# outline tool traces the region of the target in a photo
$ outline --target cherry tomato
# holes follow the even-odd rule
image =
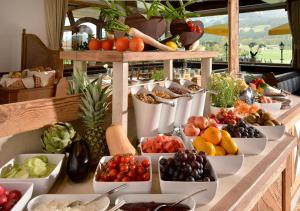
[[[194,27],[190,28],[190,31],[193,32],[197,32],[196,26],[192,26]]]
[[[110,179],[115,179],[117,177],[118,173],[119,172],[115,169],[111,169],[109,172]]]
[[[120,164],[121,160],[121,155],[115,155],[113,159],[115,160],[113,161],[117,164]]]
[[[148,168],[149,167],[151,163],[149,162],[151,161],[146,159],[142,161],[142,166]]]
[[[128,177],[124,177],[122,180],[122,182],[126,182],[130,181],[130,178]]]
[[[5,195],[6,190],[5,189],[4,187],[0,186],[0,196]]]
[[[120,167],[120,171],[123,172],[128,172],[129,168],[129,166],[125,164],[126,165],[121,165]]]
[[[145,171],[144,167],[140,167],[140,165],[137,169],[138,174],[143,174]]]
[[[1,195],[0,198],[0,206],[6,203],[8,199],[5,195]]]
[[[188,21],[187,24],[189,28],[190,28],[194,27],[194,23],[192,21]]]
[[[8,200],[15,199],[19,200],[20,199],[22,195],[20,191],[16,190],[11,190],[13,191],[10,191],[8,196]]]
[[[124,173],[122,172],[121,172],[117,175],[117,179],[121,181],[122,181],[123,177],[124,177]]]
[[[137,168],[135,164],[132,164],[129,166],[130,170],[135,170]]]
[[[111,160],[110,160],[108,164],[110,170],[111,169],[115,169],[117,167],[117,163],[115,161]]]
[[[114,45],[114,41],[112,40],[103,40],[102,42],[102,46],[103,50],[112,50]]]
[[[130,179],[135,179],[136,175],[135,170],[130,170],[128,173],[128,177],[132,178]]]
[[[132,166],[135,162],[135,160],[133,155],[131,154],[127,156],[129,157],[129,162]]]
[[[196,26],[196,32],[198,33],[202,33],[202,28],[200,26]]]
[[[121,157],[121,163],[125,164],[129,163],[130,159],[128,155],[125,155]]]
[[[7,201],[4,205],[3,203],[2,210],[5,211],[10,211],[14,206],[17,202],[19,200],[15,199],[14,199]]]
[[[129,39],[126,37],[120,37],[122,38],[118,38],[115,43],[115,46],[117,50],[121,52],[126,51],[129,47]]]
[[[150,180],[150,174],[151,173],[147,172],[142,175],[142,179],[143,181],[147,181]]]
[[[135,52],[139,52],[144,50],[144,42],[142,38],[138,37],[135,37],[131,39],[129,43],[129,48],[130,50]]]

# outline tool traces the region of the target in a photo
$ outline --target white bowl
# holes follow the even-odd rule
[[[144,156],[149,156],[151,159],[152,166],[153,172],[158,172],[158,161],[160,156],[166,156],[170,155],[171,156],[175,154],[176,153],[149,153],[143,152],[142,147],[143,142],[144,142],[149,139],[153,138],[155,137],[142,137],[140,140],[141,155]],[[185,150],[186,148],[184,142],[182,141],[180,137],[176,136],[170,136],[175,139],[176,139],[181,142],[184,148]]]
[[[119,201],[123,200],[127,203],[134,203],[147,202],[166,203],[172,203],[176,202],[181,199],[186,195],[182,194],[127,194],[121,196],[116,199],[115,203],[116,205]],[[194,199],[192,198],[190,198],[181,203],[190,207],[189,211],[194,211],[196,206],[196,203]]]
[[[41,154],[20,154],[16,156],[16,157],[12,159],[1,168],[0,173],[4,167],[10,164],[18,163],[16,164],[23,163],[26,159],[31,158],[37,156],[43,155],[47,157],[49,162],[55,165],[56,166],[50,174],[49,176],[42,178],[30,178],[26,179],[8,178],[0,178],[0,182],[12,182],[10,183],[19,182],[30,182],[34,184],[33,196],[34,195],[38,195],[43,194],[48,192],[56,180],[60,172],[64,156],[66,155],[62,154],[45,154],[39,153]]]
[[[215,156],[207,156],[207,157],[218,176],[231,175],[236,173],[242,166],[244,159],[244,155],[242,152],[238,152],[240,153],[236,155]]]
[[[255,102],[255,104],[258,108],[263,110],[267,112],[275,112],[280,111],[282,104],[282,102],[277,102],[279,101],[272,103],[261,103]]]
[[[10,191],[15,189],[20,191],[22,193],[22,197],[20,199],[14,206],[11,210],[12,211],[18,211],[23,210],[27,203],[31,198],[33,191],[33,183],[27,182],[0,182],[0,185],[4,187],[6,190]]]
[[[215,179],[215,181],[206,182],[202,182],[194,181],[196,182],[180,181],[165,181],[161,179],[160,170],[159,173],[159,179],[161,192],[164,194],[176,193],[177,194],[187,194],[198,191],[202,189],[208,189],[205,191],[195,195],[193,197],[197,204],[206,204],[210,202],[214,197],[216,195],[218,184],[218,179],[214,169],[210,163],[210,160],[208,160],[208,164],[213,176]],[[159,160],[163,158],[168,158],[173,156],[161,156]]]
[[[220,109],[221,111],[222,107],[216,107],[211,105],[210,108],[210,113],[216,115],[219,111],[220,113]],[[228,111],[231,111],[229,110],[234,111],[234,107],[231,107],[227,108],[222,108]]]
[[[261,131],[266,136],[268,140],[277,140],[281,138],[284,134],[286,127],[285,129],[285,125],[278,125],[274,126],[252,126],[254,127]]]
[[[31,211],[37,207],[38,205],[48,203],[51,201],[55,200],[60,201],[70,201],[68,202],[79,200],[85,202],[90,201],[99,196],[101,195],[99,194],[43,194],[45,195],[40,195],[36,197],[31,200],[30,201],[27,206],[28,211]],[[103,206],[98,209],[97,211],[105,211],[108,207],[110,203],[110,199],[106,196],[101,199]],[[94,211],[92,210],[91,210],[89,211]]]
[[[152,182],[152,169],[151,158],[148,156],[136,156],[135,158],[138,160],[142,160],[146,159],[150,160],[150,180],[148,181],[139,181],[119,182],[118,182],[96,181],[96,176],[98,171],[101,167],[100,163],[101,164],[105,163],[108,161],[113,157],[111,156],[103,156],[100,161],[94,176],[93,183],[94,192],[97,193],[103,193],[108,191],[112,189],[125,183],[127,184],[127,187],[111,195],[115,198],[123,193],[149,193],[151,192]]]
[[[267,138],[265,137],[261,137],[263,138],[233,138],[233,139],[236,143],[238,145],[239,149],[243,154],[248,155],[255,155],[259,154],[264,151],[265,148],[267,143]]]

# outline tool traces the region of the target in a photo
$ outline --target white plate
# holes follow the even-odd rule
[[[116,199],[115,204],[117,204],[120,200],[124,200],[127,203],[132,203],[147,202],[166,203],[172,203],[176,202],[185,196],[184,194],[128,194],[120,196]],[[194,199],[192,198],[190,198],[181,203],[183,203],[191,208],[189,211],[194,211],[195,209],[196,204]]]
[[[34,198],[28,203],[27,207],[28,211],[32,211],[34,209],[39,205],[43,203],[49,203],[49,202],[54,200],[61,201],[72,201],[79,200],[85,202],[90,201],[99,196],[101,194],[43,194],[45,195],[40,195]],[[103,205],[102,207],[98,207],[100,208],[96,210],[98,211],[103,211],[107,209],[110,203],[110,199],[106,196],[101,199],[101,205]],[[95,210],[91,210],[89,211],[93,211]]]
[[[12,211],[19,211],[24,209],[27,203],[30,199],[32,195],[33,191],[33,183],[27,182],[21,182],[23,183],[17,182],[0,182],[0,185],[4,187],[6,190],[10,191],[15,189],[20,191],[22,193],[22,197],[20,199],[14,206],[11,210]]]
[[[144,142],[149,139],[156,138],[154,137],[142,137],[140,140],[141,155],[144,156],[149,156],[151,159],[152,166],[153,172],[158,172],[158,161],[160,156],[166,156],[171,155],[171,156],[175,154],[176,153],[149,153],[143,152],[142,147],[143,142]],[[185,150],[186,148],[184,142],[182,141],[180,137],[174,136],[170,136],[175,139],[176,139],[181,142],[184,148]]]
[[[102,164],[108,161],[113,157],[111,156],[103,156],[100,161],[94,176],[93,183],[94,192],[97,193],[103,193],[108,191],[112,189],[125,183],[127,184],[127,187],[111,195],[113,197],[110,199],[114,199],[123,193],[149,193],[151,192],[152,182],[152,169],[151,158],[148,156],[136,156],[135,158],[138,160],[142,160],[146,159],[150,160],[150,180],[148,181],[140,181],[120,182],[112,182],[100,181],[96,181],[96,176],[99,168],[101,168],[101,164]]]
[[[7,165],[16,163],[18,164],[23,163],[26,159],[31,158],[37,156],[43,155],[47,157],[49,162],[55,165],[56,166],[49,176],[42,178],[30,178],[26,179],[8,178],[0,178],[0,182],[30,182],[34,184],[33,196],[34,195],[38,195],[47,193],[50,189],[56,180],[60,172],[64,156],[66,155],[62,154],[45,154],[39,153],[41,154],[20,154],[16,156],[16,157],[12,159],[1,168],[0,171],[1,172],[3,167],[7,166]]]
[[[164,194],[176,193],[177,194],[187,194],[189,193],[198,191],[202,189],[207,189],[207,191],[202,192],[198,194],[197,194],[193,197],[197,204],[206,204],[210,202],[214,197],[216,195],[218,184],[218,180],[217,175],[214,169],[211,164],[210,166],[210,160],[208,160],[209,166],[212,173],[212,176],[217,180],[213,181],[207,182],[202,182],[174,181],[165,181],[161,179],[160,170],[159,173],[159,179],[161,192]],[[159,160],[163,158],[168,158],[173,156],[161,156]]]
[[[265,134],[268,140],[277,140],[281,138],[284,134],[285,130],[285,125],[279,125],[275,126],[252,126],[254,127],[261,131],[264,135]]]

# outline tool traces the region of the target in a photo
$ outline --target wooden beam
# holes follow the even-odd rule
[[[36,100],[8,104],[0,105],[0,137],[2,137],[16,134],[41,128],[47,125],[61,121],[72,121],[78,119],[78,113],[80,101],[80,97],[76,95],[60,98],[52,98]]]
[[[229,33],[229,54],[228,58],[229,58],[228,62],[229,68],[228,66],[230,74],[238,73],[239,71],[239,0],[228,0],[228,13]]]

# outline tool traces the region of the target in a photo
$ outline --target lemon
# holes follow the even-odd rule
[[[214,155],[218,156],[222,156],[226,155],[226,152],[224,148],[220,146],[215,146],[216,152],[216,154]]]
[[[216,155],[216,151],[215,146],[211,143],[206,141],[201,137],[196,137],[194,141],[193,140],[193,145],[197,152],[203,151],[204,152],[209,156],[214,156]]]
[[[174,50],[176,50],[178,47],[176,43],[172,41],[168,41],[167,43],[166,41],[166,45]]]

